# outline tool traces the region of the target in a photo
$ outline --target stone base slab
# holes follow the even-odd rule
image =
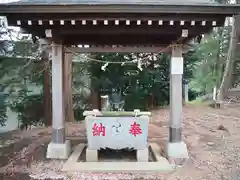
[[[71,152],[71,145],[69,140],[66,140],[64,144],[59,144],[51,142],[48,144],[47,153],[47,158],[52,159],[67,159],[69,156]]]
[[[78,162],[79,157],[84,149],[85,145],[83,144],[79,144],[74,151],[67,161],[64,165],[62,170],[64,171],[71,172],[122,172],[120,173],[127,172],[146,172],[144,173],[151,172],[157,172],[168,173],[172,171],[173,171],[172,165],[168,162],[166,158],[162,157],[163,158],[157,158],[155,162],[117,162],[119,161],[111,162]],[[154,157],[160,157],[160,152],[155,151],[157,150],[157,149],[153,147],[152,150],[153,154],[157,153],[158,154]],[[157,147],[156,143],[154,146]],[[151,149],[151,145],[150,143],[150,147]]]
[[[98,162],[98,150],[91,150],[87,148],[86,151],[86,162]]]
[[[182,141],[180,142],[173,142],[175,143],[168,142],[166,149],[166,151],[169,159],[170,158],[174,158],[187,159],[189,158],[188,153],[187,147],[185,143]]]
[[[142,150],[137,150],[137,161],[140,162],[148,162],[149,160],[149,150],[150,149],[146,148]],[[98,150],[91,150],[87,148],[86,151],[86,162],[98,162]]]
[[[148,162],[149,160],[149,150],[150,149],[146,148],[142,150],[137,150],[137,161],[140,162]]]

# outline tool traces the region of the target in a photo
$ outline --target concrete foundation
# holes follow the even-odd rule
[[[71,152],[71,145],[69,140],[66,140],[64,144],[59,144],[51,142],[49,144],[47,150],[47,158],[56,159],[68,159],[69,156]]]
[[[145,173],[155,172],[168,173],[173,171],[172,165],[170,164],[169,164],[168,160],[160,155],[160,150],[159,152],[160,146],[159,148],[157,144],[152,145],[150,143],[150,147],[153,151],[154,157],[157,157],[155,162],[78,162],[79,157],[84,149],[85,145],[83,144],[79,144],[75,149],[74,151],[67,161],[64,165],[62,170],[64,171],[71,172],[109,172],[122,172],[120,173],[127,172],[132,172],[130,173],[136,172],[140,173],[147,172]],[[91,155],[91,153],[95,153],[92,157],[96,157],[96,152],[89,150],[88,149],[88,154]],[[138,154],[140,154],[145,151],[143,151]]]
[[[91,150],[87,148],[86,151],[86,162],[98,162],[98,150]]]
[[[142,150],[137,150],[137,161],[140,162],[148,162],[149,158],[149,150],[150,149],[146,148]]]
[[[185,143],[182,141],[180,142],[176,142],[172,143],[170,142],[167,144],[166,151],[169,158],[179,158],[183,159],[181,158],[187,159],[189,158],[188,153],[187,147]]]

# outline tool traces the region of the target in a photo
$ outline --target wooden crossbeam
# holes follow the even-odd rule
[[[121,47],[114,47],[109,46],[105,47],[90,47],[86,48],[82,47],[83,48],[77,47],[71,47],[65,48],[64,52],[67,53],[73,53],[71,52],[80,53],[94,53],[92,52],[101,53],[158,53],[163,51],[165,52],[169,50],[170,49],[166,49],[165,50],[166,46],[162,46],[146,47],[141,46],[139,47],[133,47],[129,46]]]

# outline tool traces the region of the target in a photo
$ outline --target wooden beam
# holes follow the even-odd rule
[[[73,53],[71,52],[80,53],[94,53],[92,52],[99,53],[157,53],[165,49],[166,46],[162,46],[146,47],[133,47],[129,46],[121,47],[112,47],[108,46],[104,47],[91,47],[87,48],[73,47],[68,47],[64,49],[64,52],[67,53]]]
[[[172,34],[174,35],[162,35],[162,36],[154,34],[148,35],[143,34],[139,34],[115,35],[109,35],[101,36],[103,35],[80,36],[74,35],[70,36],[61,36],[62,40],[62,42],[66,45],[75,45],[82,44],[89,45],[94,46],[92,45],[103,46],[110,46],[114,45],[131,46],[160,46],[168,44],[170,44],[175,41],[180,37],[181,37],[181,33],[177,34],[179,35]]]
[[[171,48],[170,49],[166,49],[166,47],[170,44],[164,44],[166,45],[158,46],[140,46],[136,47],[132,46],[116,46],[118,47],[111,46],[107,46],[89,47],[68,47],[66,45],[63,51],[66,55],[66,53],[159,53],[160,51],[169,52],[170,52]],[[187,52],[190,47],[192,46],[184,45],[183,50],[185,52]],[[49,47],[45,50],[50,52],[51,51],[51,47]],[[187,38],[182,38],[186,40],[187,42]]]
[[[201,34],[207,32],[213,28],[212,23],[213,22],[209,22],[209,24],[192,26],[180,26],[175,25],[169,26],[164,25],[164,27],[159,26],[155,25],[151,26],[145,25],[147,26],[137,26],[132,25],[128,27],[129,26],[91,26],[83,26],[74,28],[72,27],[68,27],[58,28],[58,33],[61,35],[86,35],[90,36],[95,34],[104,35],[113,35],[120,34],[118,35],[132,34],[136,35],[137,34],[150,34],[163,35],[180,34],[182,33],[182,29],[188,29],[189,34],[191,35]],[[96,30],[97,27],[97,32]]]

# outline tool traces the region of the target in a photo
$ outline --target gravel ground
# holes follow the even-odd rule
[[[69,180],[82,179],[92,179],[96,180],[105,179],[151,179],[174,180],[240,180],[240,113],[239,109],[232,106],[219,109],[213,109],[208,107],[191,105],[184,107],[183,122],[183,137],[188,146],[190,159],[182,167],[176,166],[174,172],[166,174],[154,173],[150,174],[124,173],[67,173],[60,171],[65,161],[53,160],[45,160],[45,154],[47,145],[50,140],[51,128],[28,131],[23,133],[15,133],[13,137],[17,138],[21,137],[26,138],[34,137],[32,143],[22,149],[13,156],[11,162],[4,166],[0,167],[0,173],[4,173],[13,174],[4,177],[3,179],[17,179],[13,172],[22,174],[21,180],[34,179],[65,179]],[[166,142],[168,135],[168,109],[163,110],[154,110],[149,129],[149,141],[158,143],[162,148]],[[83,123],[68,123],[67,128],[67,135],[75,144],[86,141],[85,136]],[[31,178],[23,176],[24,173],[29,173]],[[0,175],[0,180],[2,176]]]

